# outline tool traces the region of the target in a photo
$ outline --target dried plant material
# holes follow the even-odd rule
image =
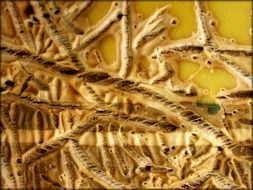
[[[1,189],[179,189],[252,189],[252,95],[253,97],[251,64],[252,58],[252,46],[240,44],[221,35],[217,23],[220,18],[216,15],[216,11],[210,3],[205,1],[187,2],[138,2],[125,0],[106,2],[105,10],[96,10],[101,1],[1,1],[1,97]],[[187,20],[196,24],[196,29],[190,36],[179,32],[183,39],[175,39],[170,31],[184,25]],[[187,10],[182,4],[182,11],[175,9],[177,3],[188,3],[193,10]],[[193,11],[195,18],[191,21],[190,15]],[[148,6],[141,9],[142,4]]]

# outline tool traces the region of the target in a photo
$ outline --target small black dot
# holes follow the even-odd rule
[[[170,147],[174,150],[175,148],[175,146]]]
[[[5,89],[1,87],[0,88],[0,92],[6,91],[5,90]]]
[[[28,22],[28,27],[32,28],[33,27],[33,23],[32,22]]]
[[[26,15],[29,15],[34,14],[34,11],[32,6],[30,4],[29,7],[28,5],[24,11]]]
[[[21,159],[17,159],[16,161],[19,165],[20,164],[22,163]]]
[[[21,34],[25,32],[23,31],[22,29],[20,32]]]
[[[49,18],[50,16],[50,14],[48,13],[46,13],[44,14],[43,15],[44,18]]]
[[[123,14],[120,14],[116,16],[118,17],[116,18],[121,19],[123,16]]]
[[[213,26],[215,26],[215,22],[213,21],[212,21],[209,23]]]
[[[177,22],[174,18],[171,22],[171,24],[175,25],[176,23],[177,25]]]
[[[220,151],[223,151],[223,148],[219,146],[216,148]]]
[[[38,18],[34,16],[33,19],[34,22],[38,23],[39,22]]]
[[[60,13],[60,9],[56,9],[54,13],[55,14],[59,14]]]
[[[145,168],[146,171],[151,171],[151,166],[147,165]]]
[[[8,80],[4,83],[7,85],[12,87],[16,84],[12,81]]]
[[[20,176],[22,175],[20,170],[19,172],[18,170],[17,175]]]
[[[43,154],[47,152],[45,149],[39,148],[35,151],[41,154]]]

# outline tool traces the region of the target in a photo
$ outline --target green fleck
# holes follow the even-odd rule
[[[221,108],[219,104],[214,104],[216,103],[212,104],[208,104],[208,111],[207,109],[208,113],[213,114],[219,112],[220,108]]]
[[[220,108],[221,108],[219,104],[213,103],[205,103],[199,100],[196,102],[196,105],[199,107],[207,108],[207,112],[210,114],[214,114],[218,112],[219,112]]]
[[[196,103],[197,106],[200,107],[204,107],[206,104],[201,101],[198,100]]]

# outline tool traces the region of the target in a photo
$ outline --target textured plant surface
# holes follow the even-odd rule
[[[252,145],[251,129],[252,125],[251,108],[252,103],[251,74],[251,65],[252,51],[251,47],[239,45],[216,35],[216,29],[206,3],[194,2],[198,30],[191,37],[180,40],[172,40],[166,35],[177,23],[166,7],[159,8],[149,17],[145,19],[135,13],[134,2],[120,1],[111,3],[111,8],[96,24],[90,25],[85,13],[97,2],[87,1],[4,1],[1,4],[1,177],[1,189],[95,189],[100,188],[117,189],[138,188],[219,189],[251,189]],[[236,88],[220,91],[216,98],[216,104],[209,104],[198,102],[199,97],[204,94],[197,85],[179,80],[179,67],[177,63],[181,60],[193,60],[210,68],[224,68],[236,78]],[[113,36],[116,44],[115,61],[110,64],[106,63],[106,56],[100,50],[99,46],[107,36]],[[150,65],[143,67],[145,58]]]

